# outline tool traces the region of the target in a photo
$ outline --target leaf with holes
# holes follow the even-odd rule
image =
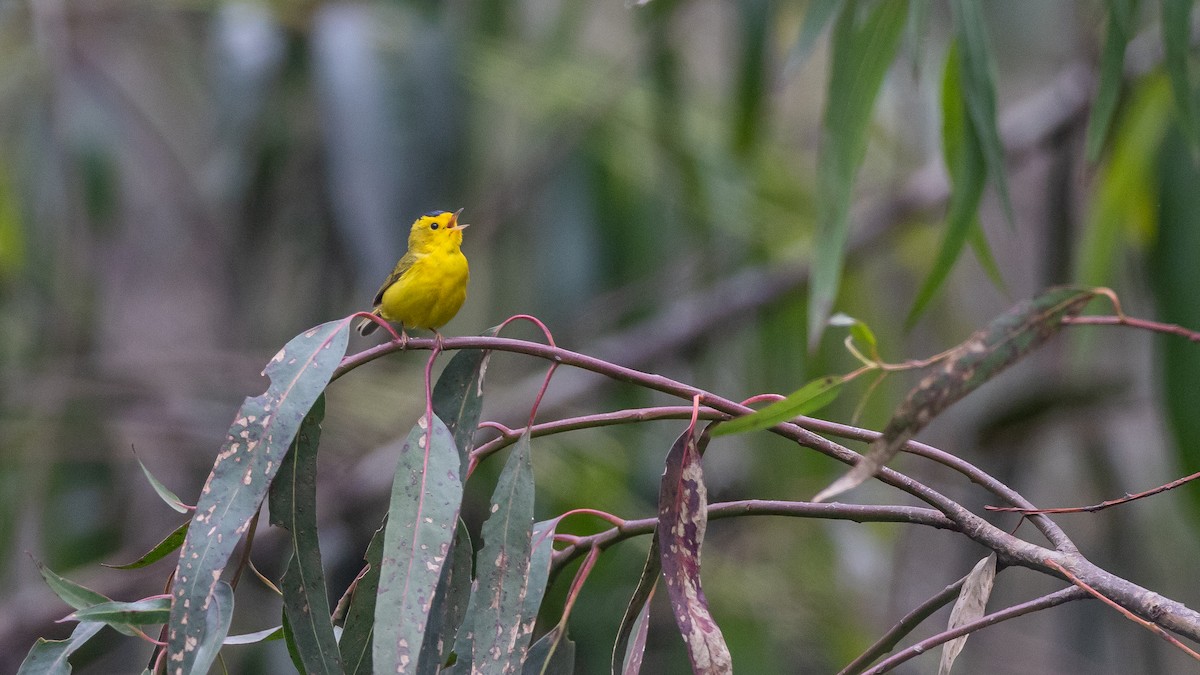
[[[440,418],[434,415],[430,429],[423,414],[402,447],[393,485],[386,527],[375,608],[375,629],[372,648],[374,672],[396,673],[415,672],[428,621],[431,599],[435,592],[456,528],[463,490],[459,474],[459,455],[450,432]]]
[[[669,452],[660,486],[657,529],[663,576],[675,619],[686,646],[694,672],[710,674],[732,673],[732,660],[720,629],[710,613],[700,580],[701,550],[707,523],[707,498],[701,463],[701,455],[708,441],[707,432],[697,436],[693,425],[678,438]]]
[[[473,552],[469,533],[463,520],[459,517],[456,533],[447,555],[447,562],[443,564],[440,578],[434,595],[418,664],[418,673],[434,675],[444,665],[454,644],[466,611],[471,592]]]
[[[171,671],[192,674],[199,645],[211,643],[206,633],[212,595],[235,547],[246,532],[306,414],[324,390],[346,350],[351,319],[347,318],[319,325],[292,339],[269,363],[264,372],[272,380],[265,394],[246,399],[237,413],[199,499],[176,569],[171,618],[168,629],[168,661]]]
[[[269,493],[270,519],[272,524],[286,529],[290,537],[292,554],[279,585],[296,649],[307,673],[343,673],[337,640],[334,634],[318,539],[316,512],[317,453],[325,410],[325,397],[321,395],[304,419]]]
[[[232,620],[234,605],[234,593],[230,584],[224,581],[218,581],[210,598],[203,619],[205,627],[203,638],[195,650],[196,655],[192,672],[196,675],[208,673],[218,656],[220,649],[225,642]],[[172,674],[177,671],[171,669]]]
[[[848,472],[814,497],[813,501],[825,501],[859,485],[871,477],[898,452],[901,447],[941,412],[1053,337],[1061,327],[1064,319],[1079,314],[1096,293],[1095,289],[1075,287],[1054,287],[1029,300],[1020,303],[995,319],[945,355],[935,371],[923,378],[898,407],[880,437],[871,443],[865,456]]]

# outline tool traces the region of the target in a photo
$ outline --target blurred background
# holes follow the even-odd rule
[[[137,2],[133,0],[0,0],[0,671],[13,673],[36,636],[65,637],[67,609],[43,584],[31,559],[123,601],[161,592],[172,563],[121,573],[98,565],[133,561],[183,521],[146,484],[133,453],[186,501],[193,504],[238,405],[267,386],[259,371],[285,341],[309,327],[365,308],[402,251],[410,221],[427,210],[464,208],[470,298],[445,334],[475,334],[518,312],[540,316],[562,346],[685,381],[734,399],[796,389],[811,377],[855,368],[834,328],[809,352],[806,288],[817,209],[816,175],[829,62],[829,33],[804,30],[805,17],[840,3],[795,0],[604,2],[525,0],[342,2]],[[867,158],[855,188],[846,269],[835,308],[870,324],[890,361],[934,355],[1042,286],[1075,280],[1114,286],[1130,314],[1200,327],[1197,170],[1163,74],[1156,4],[1138,15],[1115,122],[1099,161],[1085,159],[1084,140],[1110,2],[985,2],[1014,215],[1010,223],[989,189],[979,215],[1005,284],[996,286],[969,251],[913,330],[902,324],[941,240],[948,183],[941,159],[940,80],[952,29],[949,3],[918,1],[875,107]],[[1114,328],[1076,328],[948,412],[922,438],[980,465],[1043,506],[1087,504],[1149,488],[1200,468],[1200,346]],[[714,521],[704,548],[704,587],[741,673],[835,672],[913,607],[965,574],[987,552],[958,536],[912,527],[762,518]],[[341,595],[384,511],[397,448],[422,408],[421,351],[376,361],[332,385],[321,451],[321,541],[333,593]],[[964,673],[1178,673],[1184,657],[1098,603],[1076,603],[993,627],[972,638],[958,664]],[[682,424],[659,422],[534,440],[539,519],[584,506],[636,519],[653,515],[662,459]],[[1190,486],[1115,510],[1058,519],[1098,565],[1196,608],[1200,487]],[[764,433],[715,441],[705,459],[710,499],[807,499],[841,469],[829,460]],[[602,673],[649,543],[642,537],[603,554],[570,620],[580,673]],[[538,419],[667,402],[659,397],[560,369]],[[500,353],[487,373],[485,418],[521,425],[543,371],[542,363]],[[871,394],[857,382],[823,416],[880,429],[914,378],[898,374]],[[79,673],[135,672],[150,657],[150,646],[106,631],[73,659]],[[688,663],[668,609],[655,604],[644,672],[686,672]],[[239,587],[235,634],[279,624],[279,602],[252,578]],[[231,673],[276,673],[291,669],[282,641],[224,650]],[[897,466],[977,510],[990,501],[960,477],[907,457]],[[997,609],[1059,588],[1061,584],[1017,568],[1001,574],[989,608]],[[263,524],[253,560],[268,575],[281,572],[283,541]],[[501,462],[489,461],[470,482],[466,513],[478,518]],[[851,500],[909,504],[894,491],[868,485]],[[569,573],[552,588],[546,612],[561,606]],[[937,654],[912,661],[898,672],[930,672]],[[946,609],[914,634],[924,638],[946,624]],[[584,534],[602,526],[577,517],[566,528]],[[520,324],[511,336],[541,339]]]

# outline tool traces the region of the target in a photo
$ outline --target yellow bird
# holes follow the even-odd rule
[[[375,295],[373,313],[389,322],[401,324],[401,334],[407,328],[431,329],[440,340],[438,329],[454,317],[464,303],[469,279],[468,263],[460,248],[463,238],[462,232],[468,225],[458,223],[462,208],[455,212],[431,211],[418,218],[411,227],[407,251]],[[369,335],[379,326],[370,319],[364,319],[356,328],[361,335]]]

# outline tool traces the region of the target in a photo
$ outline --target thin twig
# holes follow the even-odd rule
[[[984,509],[995,512],[1016,512],[1024,515],[1043,514],[1060,514],[1090,512],[1095,512],[1115,506],[1151,496],[1179,487],[1200,477],[1200,471],[1145,491],[1133,494],[1127,494],[1121,498],[1117,498],[1086,506],[1072,507],[1040,508],[1002,507],[986,505]]]
[[[1088,594],[1078,587],[1069,587],[1011,607],[987,615],[977,620],[927,638],[895,654],[865,671],[862,675],[880,675],[911,659],[955,638],[975,632],[1000,622],[1069,602],[1088,598]]]
[[[907,614],[866,650],[840,671],[838,675],[853,675],[859,673],[879,657],[889,652],[907,635],[931,615],[957,597],[967,577],[964,576],[924,602]]]
[[[1200,654],[1190,648],[1168,633],[1160,626],[1140,617],[1098,591],[1060,564],[1052,559],[1048,559],[1044,562],[1050,567],[1058,571],[1079,588],[1118,611],[1128,619],[1137,623],[1187,654],[1194,659],[1200,661]]]
[[[1196,331],[1174,324],[1170,324],[1132,317],[1122,316],[1085,316],[1065,317],[1061,323],[1073,325],[1118,325],[1147,330],[1167,334],[1179,336],[1194,342],[1200,342],[1200,332]]]

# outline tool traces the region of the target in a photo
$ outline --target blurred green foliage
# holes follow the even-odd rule
[[[1039,290],[1047,259],[1067,268],[1062,277],[1115,287],[1130,313],[1197,327],[1196,95],[1191,2],[909,2],[902,12],[878,1],[610,2],[140,3],[118,0],[0,1],[0,671],[12,672],[37,635],[64,639],[70,630],[50,623],[66,614],[22,551],[73,577],[100,561],[133,561],[179,524],[140,476],[130,445],[184,501],[194,502],[241,397],[262,390],[259,369],[284,341],[307,327],[360,310],[400,253],[411,218],[430,209],[464,207],[473,280],[467,305],[445,332],[469,335],[520,311],[540,316],[568,348],[621,344],[612,360],[671,375],[732,397],[794,390],[812,378],[854,368],[836,329],[819,336],[829,310],[847,312],[873,326],[885,360],[925,357],[954,344],[1012,302]],[[1138,491],[1195,470],[1195,344],[1105,330],[1082,356],[1099,367],[1070,370],[1061,351],[1019,367],[928,430],[928,441],[995,471],[1035,502],[1055,506],[1108,499],[1084,465],[1113,465],[1119,491]],[[980,552],[936,532],[763,518],[714,523],[705,550],[705,588],[740,672],[829,672],[848,662],[899,616],[970,569]],[[423,405],[418,357],[376,361],[330,389],[318,482],[322,544],[333,601],[353,576],[385,507],[395,451]],[[663,457],[680,425],[659,423],[541,439],[532,443],[539,520],[580,506],[633,518],[651,515]],[[1006,624],[974,637],[960,661],[971,672],[1130,672],[1183,667],[1115,616],[1063,610]],[[1138,581],[1193,605],[1200,501],[1190,486],[1131,508],[1129,518],[1077,517],[1071,532],[1084,547],[1144,551]],[[775,439],[748,435],[715,441],[705,460],[711,498],[807,498],[841,468]],[[604,672],[614,632],[646,551],[639,539],[605,552],[571,617],[580,673]],[[857,53],[877,61],[878,88],[828,91],[848,53],[830,32],[853,29],[856,12],[881,18],[887,53]],[[484,418],[521,424],[543,365],[502,354],[492,366]],[[648,403],[649,395],[557,375],[541,413],[546,418]],[[979,145],[951,146],[944,110],[942,76],[951,40],[975,51],[959,95]],[[1006,290],[968,255],[933,263],[948,220],[987,236]],[[753,280],[737,313],[711,302],[718,329],[691,330],[698,316],[671,311],[740,275]],[[671,672],[686,660],[661,597],[653,610],[645,672]],[[149,656],[150,647],[122,639],[77,655],[78,672],[120,672]],[[282,641],[225,650],[233,672],[279,672],[290,664]],[[165,565],[104,576],[102,592],[120,600],[161,592]],[[907,383],[889,381],[864,404],[859,423],[877,429],[886,421]],[[472,480],[463,513],[476,529],[500,463],[488,461]],[[264,593],[261,609],[234,617],[235,634],[277,624],[279,605]],[[284,536],[264,529],[254,559],[266,572],[280,572]],[[815,258],[818,214],[832,207],[842,243]],[[867,388],[853,384],[824,415],[849,422]],[[852,122],[841,164],[829,165],[829,125]],[[973,148],[974,171],[944,165],[944,151]],[[810,269],[829,270],[814,312],[805,280]],[[1033,588],[1001,581],[996,601],[1026,599]],[[920,295],[930,302],[908,333],[904,319]],[[1061,401],[1080,389],[1102,392],[1079,406]],[[859,118],[829,119],[836,103],[860,111]],[[967,199],[986,177],[1001,191]],[[561,606],[567,574],[548,593]],[[837,192],[817,179],[837,169]],[[935,268],[944,280],[919,289]],[[1061,263],[1053,242],[1068,241]]]

